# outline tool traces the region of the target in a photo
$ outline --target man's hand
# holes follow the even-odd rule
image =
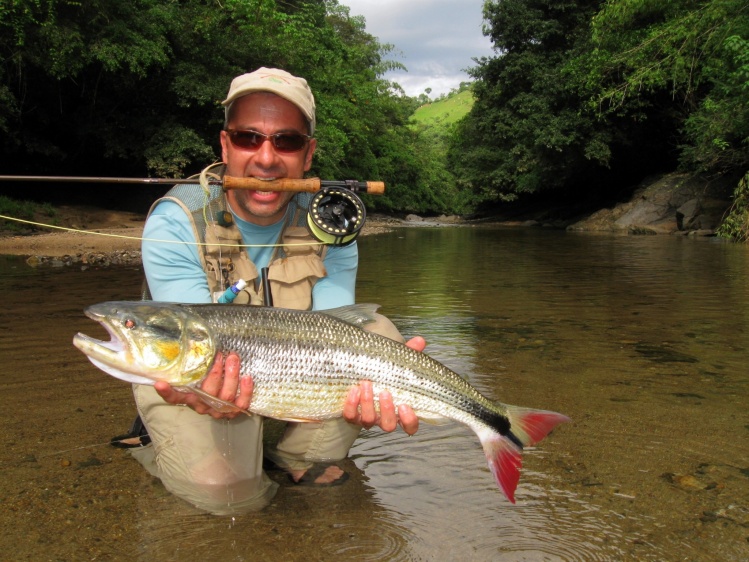
[[[224,401],[232,403],[243,411],[248,409],[252,398],[253,386],[252,376],[239,377],[239,369],[240,359],[236,353],[230,353],[224,361],[223,353],[218,353],[211,369],[201,385],[201,390]],[[166,382],[157,382],[154,386],[157,392],[166,402],[174,405],[183,404],[200,414],[206,414],[218,419],[230,419],[240,415],[241,411],[222,411],[205,403],[200,396],[190,392],[182,392],[174,389]]]
[[[368,429],[376,425],[386,432],[393,432],[399,423],[405,432],[409,435],[415,434],[418,429],[418,418],[409,405],[397,405],[397,411],[389,391],[382,391],[379,396],[379,415],[375,408],[372,384],[370,381],[362,381],[359,386],[352,389],[349,393],[344,408],[344,418],[351,423],[355,423]],[[424,338],[417,336],[406,342],[407,346],[422,353],[426,345]]]

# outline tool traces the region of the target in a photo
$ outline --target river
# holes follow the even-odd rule
[[[360,238],[359,302],[377,302],[407,336],[422,335],[428,340],[427,352],[464,376],[488,396],[507,403],[562,412],[573,419],[526,453],[515,506],[506,501],[495,485],[475,434],[461,425],[422,425],[416,436],[365,431],[343,466],[352,476],[346,485],[325,490],[282,485],[272,504],[261,512],[233,517],[206,516],[171,496],[125,452],[106,445],[111,436],[125,432],[135,413],[128,385],[97,371],[70,343],[76,331],[102,335],[81,309],[96,301],[138,298],[142,273],[138,267],[33,269],[17,258],[0,258],[0,284],[6,301],[0,312],[0,341],[3,439],[1,495],[3,530],[0,547],[15,560],[357,560],[508,560],[749,560],[749,248],[709,239],[663,236],[614,236],[488,227],[412,227]]]

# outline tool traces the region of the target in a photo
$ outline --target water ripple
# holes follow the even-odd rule
[[[386,560],[395,562],[418,561],[420,557],[414,553],[413,549],[418,547],[419,540],[400,523],[390,521],[388,516],[376,516],[374,522],[376,532],[363,535],[360,526],[352,524],[345,524],[337,525],[335,529],[325,532],[323,552],[331,557],[326,559],[347,560],[365,562],[378,562]]]

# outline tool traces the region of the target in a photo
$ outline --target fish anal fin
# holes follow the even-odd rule
[[[310,419],[290,417],[284,417],[270,416],[276,419],[282,421],[298,423],[312,423],[319,422],[322,420],[316,419]]]
[[[424,411],[415,411],[416,416],[422,421],[427,424],[435,426],[444,425],[452,422],[452,420],[441,415],[430,412]]]

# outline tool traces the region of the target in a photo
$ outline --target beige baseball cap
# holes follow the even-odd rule
[[[227,109],[232,102],[238,98],[254,92],[269,92],[277,95],[287,100],[297,106],[310,123],[310,134],[314,134],[316,125],[315,102],[312,92],[306,80],[279,69],[262,67],[250,73],[244,74],[233,79],[226,99],[222,103]]]

